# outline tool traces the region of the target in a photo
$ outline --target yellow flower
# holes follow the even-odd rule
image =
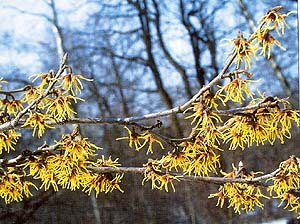
[[[93,144],[88,141],[88,138],[84,138],[77,136],[66,135],[61,138],[63,139],[58,142],[59,146],[60,144],[60,149],[62,150],[62,154],[65,156],[69,156],[74,160],[83,160],[87,159],[92,156],[94,156],[95,149],[99,149],[101,148]]]
[[[28,103],[29,104],[40,96],[41,94],[36,87],[30,86],[28,86],[24,95],[23,101]]]
[[[278,6],[271,9],[260,19],[260,23],[258,32],[262,32],[263,34],[271,30],[275,29],[279,36],[282,34],[284,34],[285,26],[289,28],[289,27],[285,20],[286,17],[295,12],[290,12],[286,14],[283,14],[279,12],[283,7],[282,6]],[[281,33],[279,31],[279,29],[281,29]]]
[[[50,115],[37,112],[33,113],[32,111],[29,112],[29,116],[26,120],[22,127],[31,126],[29,127],[33,128],[33,132],[32,136],[34,136],[36,132],[36,130],[38,130],[37,135],[38,133],[38,137],[40,137],[44,134],[45,130],[45,128],[54,128],[46,123],[48,122],[46,121],[54,121],[54,120]]]
[[[300,158],[298,158],[293,155],[289,159],[285,161],[280,163],[279,167],[285,172],[292,173],[299,173],[300,171]]]
[[[252,80],[247,80],[236,77],[236,78],[232,80],[227,84],[224,86],[219,86],[220,89],[215,93],[223,97],[224,99],[222,100],[224,105],[226,105],[224,104],[230,100],[231,100],[234,102],[238,102],[242,104],[245,100],[245,96],[248,96],[252,98],[253,93],[250,91],[249,87],[249,83],[254,82],[256,82]],[[221,93],[225,91],[225,95]]]
[[[167,193],[168,191],[169,184],[175,193],[175,191],[174,180],[179,181],[180,181],[180,176],[176,176],[166,173],[162,173],[161,170],[161,161],[149,159],[147,163],[143,165],[146,167],[146,168],[144,172],[144,178],[142,182],[142,184],[143,186],[145,182],[151,181],[152,185],[152,189],[165,190]]]
[[[222,208],[224,204],[225,200],[227,196],[227,193],[224,187],[222,186],[220,186],[219,191],[217,193],[211,194],[207,197],[209,198],[212,198],[217,197],[217,202],[216,206],[220,206]]]
[[[268,187],[268,192],[269,190],[271,197],[273,192],[277,195],[273,197],[281,199],[280,207],[284,203],[286,203],[285,209],[289,207],[291,211],[299,212],[300,206],[300,196],[299,192],[300,186],[300,177],[299,173],[300,169],[300,159],[292,155],[288,160],[281,162],[279,166],[280,172],[272,178],[268,179],[273,181],[272,185]]]
[[[127,127],[126,126],[124,127],[128,132],[128,136],[122,137],[116,139],[117,141],[122,140],[129,140],[129,147],[132,148],[133,144],[134,144],[136,151],[138,151],[142,148],[144,147],[147,142],[145,140],[142,144],[140,141],[140,140],[144,140],[143,136],[140,134],[136,132],[135,131],[133,127],[132,131]]]
[[[248,136],[244,134],[244,130],[247,130],[247,123],[246,125],[247,118],[242,116],[234,116],[234,117],[228,120],[224,125],[229,127],[225,129],[223,133],[224,139],[223,139],[225,143],[231,142],[229,149],[230,150],[234,150],[238,147],[240,147],[242,149],[246,148],[245,147],[245,145],[248,141]]]
[[[89,194],[90,196],[91,191],[94,190],[95,190],[96,194],[96,197],[98,197],[99,193],[103,192],[106,193],[112,192],[113,190],[118,189],[121,193],[125,192],[121,189],[120,184],[123,177],[123,174],[115,174],[115,176],[112,176],[114,175],[110,173],[98,174],[93,173],[86,179],[86,183],[84,185],[83,191]]]
[[[220,166],[219,158],[220,156],[215,153],[213,148],[209,147],[208,149],[202,150],[200,151],[202,152],[195,152],[190,154],[191,157],[189,165],[186,171],[190,176],[192,172],[193,174],[200,176],[208,176],[210,172],[217,173],[217,168],[221,167]]]
[[[0,154],[2,154],[2,151],[3,149],[8,152],[11,150],[15,150],[14,145],[16,145],[18,138],[22,135],[18,133],[13,129],[3,132],[0,132]]]
[[[120,186],[121,180],[123,178],[123,174],[119,174],[105,173],[101,174],[93,173],[89,172],[85,177],[86,177],[83,184],[83,191],[89,194],[90,196],[91,191],[94,189],[96,193],[96,197],[102,192],[108,193],[116,189],[123,193],[123,191]],[[110,156],[107,160],[104,156],[103,154],[100,159],[97,159],[97,161],[93,163],[93,162],[90,164],[96,167],[117,167],[122,165],[118,163],[118,159],[112,160]]]
[[[105,159],[104,154],[103,156],[102,154],[101,159],[97,159],[96,163],[92,163],[95,165],[93,166],[100,167],[117,167],[121,165],[118,161],[118,158],[114,160],[111,159],[111,157],[110,155],[108,159]]]
[[[256,58],[256,52],[258,48],[249,41],[243,37],[244,36],[240,33],[239,33],[237,38],[234,39],[228,42],[234,44],[234,49],[230,53],[231,55],[235,55],[235,63],[237,64],[237,68],[240,68],[240,63],[243,61],[246,69],[251,67],[252,58]]]
[[[221,131],[217,128],[214,126],[208,126],[199,129],[199,132],[196,137],[201,137],[203,142],[205,142],[206,145],[215,146],[215,144],[220,144],[219,139],[223,139],[224,137],[222,131]]]
[[[261,55],[267,56],[268,60],[270,58],[271,50],[272,45],[274,44],[276,45],[283,50],[286,50],[280,43],[278,40],[276,40],[268,31],[264,33],[259,32],[252,36],[257,39],[257,45],[262,44],[262,48]]]
[[[216,150],[220,150],[218,147],[212,144],[206,144],[203,142],[204,138],[202,137],[198,137],[193,141],[195,142],[187,142],[180,145],[184,146],[183,152],[186,158],[186,162],[184,172],[189,174],[190,176],[193,172],[196,175],[202,176],[206,176],[211,172],[217,173],[217,168],[220,167],[219,158],[219,157],[215,152]]]
[[[17,115],[17,113],[23,109],[23,106],[20,100],[16,100],[14,99],[12,100],[4,99],[2,100],[1,101],[1,106],[6,108],[8,113],[9,114],[13,115]]]
[[[160,161],[160,162],[162,165],[162,167],[170,171],[174,168],[177,172],[180,167],[184,173],[185,172],[189,163],[190,162],[188,157],[186,156],[184,152],[179,151],[175,149],[171,153],[169,152],[167,156],[163,156],[163,157]]]
[[[159,176],[161,177],[156,180],[159,182],[160,182],[160,186],[158,186],[158,189],[163,190],[161,189],[165,189],[166,192],[168,192],[168,185],[172,185],[171,186],[174,192],[175,192],[174,180],[179,181],[180,181],[179,177],[181,176],[174,176],[169,174],[165,174],[161,176]]]
[[[273,142],[274,138],[274,134],[272,126],[272,116],[269,116],[269,113],[259,113],[257,111],[246,113],[241,113],[236,115],[232,118],[228,120],[225,124],[226,129],[223,130],[223,139],[225,143],[231,142],[229,150],[234,150],[239,146],[242,150],[247,146],[249,147],[256,143],[256,145],[263,145],[266,141]]]
[[[51,116],[56,118],[67,119],[73,117],[71,116],[77,113],[73,110],[72,109],[71,104],[72,106],[72,99],[73,101],[73,102],[77,103],[77,100],[83,100],[79,98],[69,95],[59,95],[56,99],[50,100],[49,98],[49,102],[47,106],[48,108],[46,112],[47,113],[51,112],[50,113]]]
[[[94,80],[92,79],[88,79],[80,75],[77,75],[70,73],[66,75],[61,79],[63,80],[62,83],[63,86],[66,90],[71,92],[73,96],[74,95],[78,95],[77,94],[79,91],[80,93],[82,88],[83,90],[83,86],[81,80],[92,81]],[[75,88],[75,92],[74,90]]]
[[[297,190],[290,190],[290,191],[285,193],[279,206],[281,206],[285,200],[286,204],[287,205],[283,208],[285,209],[289,207],[290,207],[290,211],[296,211],[294,212],[299,213],[300,209],[300,202],[299,191]]]
[[[158,140],[157,137],[147,131],[145,132],[141,135],[141,139],[144,139],[146,143],[148,143],[147,155],[149,153],[153,153],[153,148],[152,150],[153,144],[153,143],[157,143],[161,148],[162,149],[164,149],[164,147],[161,141]]]
[[[79,160],[75,160],[72,158],[68,156],[58,155],[54,155],[56,156],[49,156],[47,159],[48,165],[48,169],[50,169],[54,170],[54,174],[57,179],[57,183],[64,188],[72,190],[75,190],[80,188],[81,184],[84,179],[83,175],[84,175],[86,170],[87,169],[83,168],[84,162],[84,161]]]
[[[212,107],[217,110],[218,106],[218,103],[216,103],[216,99],[219,99],[219,95],[212,93],[212,91],[211,90],[207,90],[207,91],[203,93],[202,98],[203,99],[201,99],[204,104],[205,105],[209,108],[213,108]]]
[[[54,76],[54,72],[50,71],[52,72],[47,73],[35,74],[30,77],[34,77],[33,81],[31,82],[35,82],[38,78],[41,78],[41,82],[37,88],[40,94],[44,90],[46,86],[49,86],[50,82],[53,80]]]
[[[190,123],[192,124],[196,123],[194,127],[196,129],[198,128],[210,126],[214,126],[215,121],[216,122],[220,122],[222,121],[219,115],[208,108],[204,108],[206,107],[200,102],[196,102],[192,104],[192,106],[185,110],[184,113],[189,112],[187,111],[192,110],[192,114],[186,117],[185,119],[193,118],[192,122]]]
[[[299,125],[300,127],[300,116],[299,111],[288,109],[277,109],[274,116],[273,121],[273,125],[274,127],[278,127],[281,126],[283,132],[288,131],[291,129],[292,125],[292,121],[296,123],[298,127]]]

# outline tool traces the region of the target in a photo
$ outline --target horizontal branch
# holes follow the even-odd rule
[[[86,168],[91,171],[95,172],[96,173],[130,173],[139,174],[143,174],[146,168],[138,167],[101,167],[87,166]]]
[[[178,176],[180,180],[189,181],[199,181],[218,184],[231,183],[241,183],[254,184],[266,187],[268,185],[261,181],[264,181],[275,176],[279,173],[281,169],[278,169],[268,174],[263,175],[255,178],[248,178],[244,179],[238,178],[213,177],[209,177],[195,176],[181,174],[175,173],[170,173],[171,175]],[[140,174],[144,174],[146,168],[136,167],[98,167],[88,166],[87,169],[93,172],[98,173],[127,173]]]

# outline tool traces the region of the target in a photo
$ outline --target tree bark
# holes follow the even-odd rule
[[[186,13],[183,0],[180,0],[180,6],[181,20],[188,33],[193,52],[195,68],[196,72],[197,79],[201,87],[205,85],[205,70],[201,67],[200,60],[201,53],[198,42],[199,40],[199,36],[196,30],[192,25],[190,22],[188,17],[189,17],[188,13]]]
[[[166,90],[162,81],[161,75],[157,66],[153,52],[152,40],[152,36],[150,28],[150,23],[149,19],[147,3],[146,0],[138,0],[133,2],[132,0],[128,0],[129,4],[133,5],[136,9],[138,11],[138,15],[141,26],[143,39],[146,48],[147,58],[147,63],[153,75],[153,77],[159,93],[168,109],[174,108],[173,107],[173,102],[171,98]],[[176,115],[172,115],[171,118],[172,122],[174,125],[174,130],[177,135],[182,135],[182,133],[180,125]]]
[[[155,10],[155,23],[158,39],[160,46],[166,58],[170,63],[170,64],[174,66],[174,67],[178,72],[181,75],[183,82],[186,94],[189,99],[193,96],[191,88],[186,71],[172,56],[170,52],[168,50],[163,39],[162,30],[161,32],[160,14],[159,7],[156,0],[152,0]]]

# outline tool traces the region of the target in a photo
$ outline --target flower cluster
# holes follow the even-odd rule
[[[289,108],[284,100],[269,97],[262,99],[256,98],[249,88],[251,82],[252,73],[239,69],[243,63],[245,68],[250,68],[259,50],[261,55],[271,57],[271,48],[274,44],[284,50],[279,41],[275,38],[274,33],[280,36],[288,26],[285,19],[290,13],[284,14],[280,13],[281,7],[275,7],[267,12],[254,33],[247,36],[239,32],[237,37],[229,42],[234,45],[228,63],[220,74],[183,106],[186,119],[191,119],[191,132],[188,138],[174,139],[155,133],[153,129],[161,125],[160,121],[151,127],[147,127],[131,121],[136,119],[130,119],[124,122],[119,118],[119,124],[126,125],[127,135],[116,140],[127,140],[130,148],[135,148],[136,152],[147,147],[147,153],[153,153],[154,144],[164,149],[163,141],[171,145],[171,150],[159,159],[149,159],[144,168],[122,169],[117,159],[107,158],[103,155],[99,158],[95,153],[99,148],[81,135],[78,127],[70,134],[65,135],[51,147],[46,144],[37,150],[24,153],[10,160],[1,159],[0,170],[0,196],[7,203],[20,200],[31,195],[30,186],[37,188],[34,184],[26,179],[34,179],[41,182],[40,188],[45,190],[52,189],[56,192],[60,189],[68,189],[72,191],[80,189],[89,195],[94,191],[97,197],[101,193],[107,193],[117,190],[122,192],[121,183],[124,171],[133,170],[144,171],[143,185],[147,182],[151,182],[152,189],[164,190],[168,192],[171,188],[175,193],[175,182],[183,179],[181,175],[186,175],[186,179],[195,176],[202,176],[202,180],[210,180],[222,183],[217,193],[210,194],[209,198],[217,197],[217,206],[223,207],[225,203],[237,213],[253,211],[256,207],[263,208],[262,199],[270,199],[261,191],[262,181],[271,176],[272,184],[268,188],[270,195],[281,200],[280,205],[285,204],[291,211],[300,212],[300,177],[299,173],[300,165],[300,159],[294,156],[280,164],[278,171],[275,176],[269,174],[253,179],[259,172],[250,172],[240,163],[238,169],[233,166],[233,171],[226,173],[220,170],[220,158],[221,144],[229,144],[229,150],[244,149],[253,145],[262,145],[268,142],[272,144],[278,139],[282,143],[291,136],[290,130],[293,124],[300,126],[300,112]],[[15,131],[15,127],[31,128],[33,137],[36,133],[39,138],[43,136],[47,128],[54,128],[55,123],[64,122],[76,115],[73,105],[82,99],[77,96],[83,88],[82,80],[93,81],[80,75],[73,74],[71,67],[63,63],[56,75],[53,70],[48,73],[36,74],[33,80],[37,84],[9,92],[1,91],[5,98],[0,98],[0,125],[5,124],[0,135],[0,152],[13,150],[18,139],[21,135]],[[230,103],[248,105],[241,108],[222,110],[217,107]],[[176,112],[182,112],[180,106],[167,112],[158,113],[157,117]],[[229,74],[223,74],[235,61],[237,69]],[[224,78],[230,78],[229,82],[222,86],[214,86]],[[219,171],[224,178],[208,178],[211,173],[217,174]],[[248,79],[239,78],[239,74],[245,74]],[[18,93],[22,93],[22,99],[17,98]]]
[[[56,168],[56,166],[54,166],[59,164],[54,164],[50,163],[52,162],[50,157],[35,157],[31,156],[33,157],[29,157],[28,161],[24,164],[24,169],[28,167],[29,167],[29,173],[28,175],[33,177],[35,179],[39,179],[42,183],[42,184],[40,188],[45,188],[43,189],[47,190],[51,187],[56,191],[58,191],[57,178],[54,173]]]
[[[261,48],[261,54],[270,58],[271,50],[272,45],[274,44],[281,48],[281,49],[285,50],[285,48],[281,46],[280,42],[270,33],[275,30],[278,35],[284,34],[285,27],[289,27],[285,20],[285,18],[293,12],[290,12],[286,14],[279,13],[282,8],[283,7],[279,6],[269,10],[261,19],[256,32],[250,35],[249,39],[245,38],[240,32],[237,37],[229,41],[230,44],[234,44],[234,48],[230,53],[235,59],[236,64],[239,69],[242,61],[247,69],[248,68],[251,67],[252,60],[256,58],[256,53]],[[281,30],[281,33],[278,31]]]
[[[83,138],[76,133],[76,135],[69,135],[63,136],[61,140],[57,142],[58,146],[59,154],[54,154],[46,157],[44,161],[44,167],[45,171],[49,178],[46,177],[42,182],[46,184],[50,181],[55,181],[52,185],[57,191],[56,183],[64,188],[74,190],[79,189],[82,184],[83,184],[87,174],[86,166],[88,158],[94,156],[94,150],[99,148],[93,144],[89,142],[87,138]],[[44,178],[39,171],[40,177],[38,178]]]
[[[38,87],[31,86],[27,86],[25,89],[24,97],[22,101],[24,103],[28,102],[26,103],[30,104],[31,103],[39,97],[40,97],[40,94],[38,89],[36,88]],[[43,101],[39,103],[41,104],[39,105],[41,105]]]
[[[28,86],[24,88],[25,94],[22,103],[30,105],[32,104],[36,105],[28,111],[25,116],[27,116],[26,120],[22,127],[32,127],[34,136],[37,131],[38,138],[44,134],[46,128],[53,128],[49,123],[53,123],[58,120],[62,121],[67,120],[77,113],[72,109],[72,103],[77,103],[78,100],[83,100],[75,96],[83,87],[81,80],[92,81],[82,76],[69,73],[66,75],[57,77],[52,70],[48,74],[35,74],[32,82],[39,81],[41,82],[36,86]],[[21,101],[13,100],[14,104],[10,103],[6,103],[8,108],[11,110],[13,115],[16,115],[23,107]]]
[[[278,138],[282,144],[284,142],[284,138],[290,138],[291,136],[290,130],[293,122],[296,126],[300,126],[300,114],[298,110],[292,110],[285,107],[281,109],[278,105],[252,110],[249,110],[249,112],[245,112],[237,113],[224,124],[226,128],[222,131],[223,135],[223,139],[226,143],[230,142],[230,146],[229,149],[233,150],[239,147],[242,149],[249,147],[256,143],[256,145],[262,145],[266,142],[273,144]]]
[[[77,103],[80,98],[76,97],[76,95],[83,87],[81,80],[92,81],[80,75],[69,73],[67,75],[55,74],[53,70],[48,73],[36,74],[34,76],[33,82],[38,82],[38,85],[34,86],[29,85],[21,89],[10,92],[4,92],[5,98],[0,98],[0,107],[1,111],[0,122],[1,124],[8,122],[17,117],[19,118],[24,117],[25,121],[21,127],[30,127],[33,131],[33,136],[37,133],[38,138],[42,136],[47,128],[53,128],[50,124],[56,122],[57,120],[64,121],[71,117],[76,113],[72,108],[72,103]],[[12,133],[1,133],[0,145],[9,145],[9,141],[15,143],[15,140],[21,135]],[[24,92],[22,96],[22,100],[17,99],[16,95],[21,92]],[[12,147],[8,146],[4,149],[12,149]],[[15,136],[15,138],[10,138],[7,136]],[[0,82],[4,82],[1,78]]]
[[[55,148],[59,153],[51,152],[50,151],[41,149],[41,155],[31,155],[23,166],[24,169],[29,168],[29,176],[31,176],[35,179],[39,179],[42,183],[41,188],[47,190],[51,187],[56,191],[58,191],[60,187],[64,189],[76,190],[81,188],[90,194],[93,189],[95,189],[97,197],[100,192],[110,192],[115,189],[122,191],[119,185],[122,178],[122,175],[117,174],[114,176],[108,173],[102,174],[93,173],[88,170],[87,166],[102,167],[115,167],[119,165],[117,161],[110,158],[106,160],[103,156],[95,162],[92,162],[91,159],[94,155],[95,150],[100,148],[89,142],[87,138],[83,138],[79,135],[77,127],[72,134],[67,135],[63,135],[61,140],[56,143]]]
[[[159,161],[163,168],[167,169],[169,171],[175,170],[176,171],[180,170],[184,173],[191,175],[192,174],[200,176],[208,176],[210,172],[217,173],[217,169],[220,165],[219,160],[219,156],[215,152],[219,148],[212,146],[207,146],[203,145],[199,137],[195,142],[184,142],[180,145],[183,147],[182,150],[176,149],[172,152],[170,152],[165,156],[162,157]]]
[[[19,138],[20,138],[21,134],[16,131],[17,130],[11,129],[6,131],[0,132],[0,153],[1,155],[3,151],[9,152],[11,150],[15,150],[15,145],[16,145]],[[0,124],[10,121],[10,116],[8,113],[4,112],[3,112],[1,113],[0,114]]]
[[[72,159],[77,161],[80,160],[86,160],[89,158],[94,156],[94,153],[96,149],[100,149],[101,148],[88,141],[88,138],[84,138],[78,133],[73,131],[73,134],[63,135],[61,140],[57,142],[58,145],[62,155],[66,157],[70,157]]]
[[[24,108],[21,101],[20,100],[16,100],[11,94],[11,101],[6,95],[6,98],[1,100],[0,101],[0,107],[3,111],[7,111],[7,114],[15,116],[19,112]]]
[[[228,199],[228,208],[232,207],[236,213],[240,213],[242,209],[247,212],[253,211],[256,206],[262,208],[264,206],[260,199],[264,198],[269,199],[267,196],[262,193],[260,187],[254,184],[250,183],[251,184],[245,183],[234,183],[228,182],[220,186],[218,192],[214,194],[210,194],[209,198],[218,197],[217,206],[223,207],[224,203],[225,203],[225,199]],[[239,170],[233,166],[233,171],[228,173],[221,172],[224,176],[224,178],[234,178],[249,179],[254,177],[258,173],[251,172],[247,173],[245,169]]]
[[[278,174],[271,178],[272,182],[272,185],[268,187],[268,191],[270,191],[270,194],[275,193],[275,198],[281,199],[280,205],[286,204],[284,208],[289,208],[291,212],[292,210],[299,214],[300,210],[300,196],[299,192],[300,186],[300,158],[292,156],[287,160],[282,162],[279,166],[280,172],[279,170]]]
[[[263,34],[275,29],[278,35],[281,36],[281,34],[284,34],[285,28],[285,26],[289,28],[288,24],[286,23],[285,18],[289,15],[296,12],[291,11],[286,14],[284,14],[280,13],[280,10],[284,7],[280,6],[278,6],[269,10],[260,20],[259,30],[258,31],[263,33]],[[280,34],[279,29],[281,29],[281,33]]]
[[[52,147],[45,145],[36,151],[28,154],[19,155],[17,160],[12,163],[23,170],[22,174],[6,171],[12,169],[4,164],[1,164],[5,171],[0,175],[0,196],[5,199],[6,203],[22,200],[23,195],[27,196],[31,195],[29,187],[34,185],[24,178],[33,178],[41,181],[41,188],[47,190],[51,188],[57,191],[61,188],[75,190],[80,188],[89,193],[94,189],[97,195],[101,192],[110,192],[115,189],[122,191],[119,185],[123,175],[115,175],[107,173],[103,174],[96,174],[87,169],[88,166],[116,166],[117,162],[103,157],[92,163],[95,151],[100,148],[89,142],[87,138],[82,138],[77,131],[69,135],[63,135],[61,139]],[[76,96],[83,89],[82,80],[93,81],[80,75],[73,74],[70,66],[64,65],[56,75],[53,70],[48,73],[38,74],[34,75],[33,82],[38,83],[35,86],[31,85],[25,87],[11,92],[2,92],[7,96],[0,100],[0,124],[12,121],[17,122],[21,121],[21,127],[30,127],[33,131],[33,135],[42,136],[47,128],[53,128],[53,124],[59,120],[60,122],[72,117],[76,113],[72,108],[72,104],[82,100]],[[4,150],[8,152],[14,150],[14,146],[21,135],[13,129],[0,132],[0,154]],[[149,151],[151,151],[153,142],[158,142],[163,149],[162,144],[158,141],[149,133],[144,133],[143,136],[144,141],[149,143]],[[22,100],[19,100],[14,96],[22,94]],[[62,72],[68,68],[70,72],[65,75]]]
[[[72,109],[72,102],[74,102],[76,103],[78,99],[81,100],[80,98],[70,95],[60,94],[59,96],[53,99],[49,99],[49,103],[47,106],[48,108],[46,112],[50,114],[50,116],[56,119],[61,119],[65,120],[71,117],[77,113]]]

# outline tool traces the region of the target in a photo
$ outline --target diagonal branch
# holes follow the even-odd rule
[[[10,121],[4,123],[0,125],[0,131],[5,131],[10,129],[14,129],[17,125],[21,118],[32,108],[37,104],[44,98],[45,98],[52,89],[56,83],[57,82],[57,78],[63,73],[66,67],[65,66],[67,62],[68,54],[66,53],[62,59],[59,69],[54,77],[54,80],[51,82],[50,83],[48,87],[42,95],[41,95],[29,104],[28,106],[18,113],[16,117]]]

